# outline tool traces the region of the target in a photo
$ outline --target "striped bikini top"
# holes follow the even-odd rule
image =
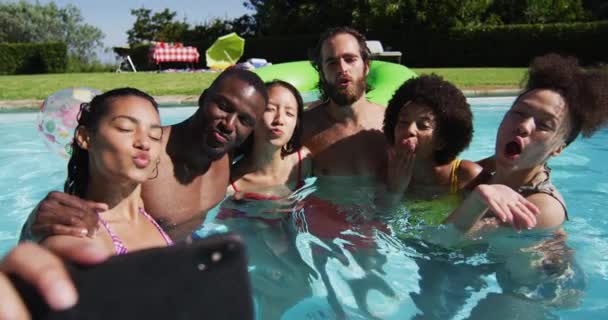
[[[112,230],[109,225],[101,216],[99,212],[97,212],[99,220],[107,231],[110,236],[114,246],[116,255],[122,255],[128,253],[128,250],[124,244],[116,234]],[[139,212],[151,222],[157,229],[163,238],[166,242],[168,246],[173,244],[173,241],[171,239],[157,223],[142,207],[139,207]]]

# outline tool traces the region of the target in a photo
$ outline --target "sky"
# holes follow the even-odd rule
[[[137,0],[104,0],[100,1],[90,0],[38,0],[44,4],[54,1],[59,7],[63,7],[67,4],[73,4],[80,9],[85,22],[98,28],[105,34],[104,43],[106,47],[127,45],[127,30],[132,27],[136,18],[129,13],[131,9],[143,7],[150,9],[155,13],[167,8],[178,13],[176,19],[180,21],[184,19],[191,25],[201,24],[214,18],[233,18],[253,13],[242,5],[245,0],[173,0],[167,1],[153,0],[149,1]],[[103,62],[114,61],[114,54],[101,52],[97,54]],[[35,4],[36,0],[26,0]]]

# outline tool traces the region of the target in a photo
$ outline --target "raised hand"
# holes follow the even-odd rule
[[[388,150],[388,158],[387,175],[386,179],[389,192],[401,195],[405,192],[411,180],[414,164],[416,154],[417,138],[413,137],[408,139],[404,139],[395,143],[395,145]]]
[[[72,243],[66,243],[56,248],[54,252],[27,241],[14,248],[0,262],[0,311],[0,319],[29,319],[30,317],[24,303],[9,278],[9,274],[16,275],[37,289],[50,308],[54,310],[62,310],[72,307],[77,301],[77,292],[60,258],[64,258],[80,264],[93,264],[101,262],[108,257],[107,250],[94,244]]]
[[[532,203],[511,188],[507,186],[499,184],[492,184],[490,185],[480,185],[474,190],[479,197],[488,207],[489,211],[504,223],[508,223],[513,226],[516,230],[527,229],[531,229],[536,226],[537,221],[536,217],[540,212],[537,206]]]

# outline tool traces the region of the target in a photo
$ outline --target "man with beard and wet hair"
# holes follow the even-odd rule
[[[364,36],[354,29],[346,27],[336,27],[328,30],[322,34],[311,58],[312,65],[319,73],[319,88],[321,95],[321,102],[304,113],[304,132],[303,137],[304,145],[312,151],[315,176],[364,176],[381,177],[386,161],[386,142],[382,134],[384,107],[366,100],[367,78],[370,68],[370,52],[366,45]]]
[[[267,92],[263,82],[257,75],[249,71],[233,68],[225,71],[216,78],[209,88],[204,91],[198,101],[199,107],[193,115],[180,123],[163,127],[162,150],[154,176],[142,185],[141,194],[147,211],[174,240],[181,240],[190,235],[203,221],[208,210],[216,206],[224,197],[229,182],[230,166],[228,153],[245,140],[261,117],[268,100]],[[108,210],[107,204],[88,201],[60,192],[50,192],[34,211],[32,233],[38,237],[54,234],[84,236],[93,234],[97,225],[97,212]],[[21,239],[30,237],[29,223],[25,224]]]

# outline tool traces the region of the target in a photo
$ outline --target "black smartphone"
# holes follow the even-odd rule
[[[78,302],[73,308],[63,311],[51,311],[35,289],[16,277],[12,277],[16,286],[26,301],[34,319],[223,319],[253,319],[253,305],[250,282],[248,275],[245,247],[240,237],[234,234],[223,234],[179,244],[169,247],[143,250],[120,256],[111,257],[106,262],[92,266],[84,266],[67,264],[68,270],[76,286],[79,296]]]

